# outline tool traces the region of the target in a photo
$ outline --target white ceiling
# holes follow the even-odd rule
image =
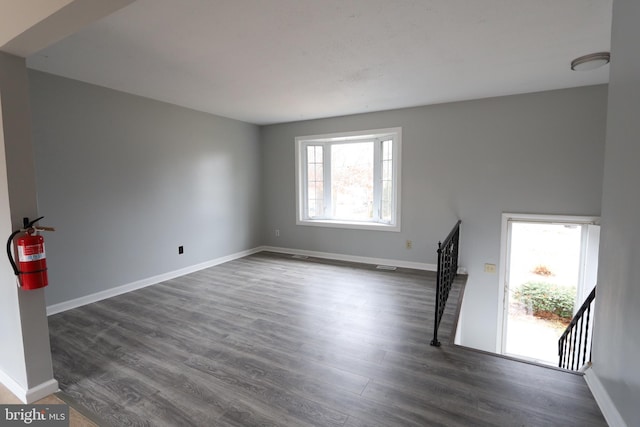
[[[608,66],[589,72],[572,72],[568,64],[575,57],[589,53],[609,50],[612,0],[138,0],[69,37],[27,58],[28,67],[51,73],[256,124],[267,124],[398,108],[604,83],[608,82]]]

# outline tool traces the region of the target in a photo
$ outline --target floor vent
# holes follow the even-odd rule
[[[308,259],[309,257],[305,255],[292,255],[292,258],[299,259]]]
[[[394,271],[398,268],[394,266],[384,265],[378,265],[377,264],[376,269],[381,270]]]

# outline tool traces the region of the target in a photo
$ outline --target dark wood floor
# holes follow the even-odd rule
[[[385,273],[365,266],[293,259],[289,256],[261,253],[121,296],[49,317],[55,376],[71,402],[94,414],[104,425],[123,426],[423,426],[488,425],[511,426],[602,426],[607,425],[581,376],[472,351],[446,342],[451,332],[461,281],[455,283],[441,328],[442,348],[429,346],[433,322],[434,274],[405,270]]]

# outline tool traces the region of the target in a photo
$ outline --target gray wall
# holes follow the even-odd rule
[[[1,107],[0,154],[0,230],[2,238],[7,238],[12,231],[21,227],[23,217],[36,218],[37,212],[35,172],[34,168],[29,105],[29,98],[26,63],[24,59],[0,52],[0,103]],[[22,291],[16,287],[16,279],[6,258],[3,254],[0,266],[0,342],[2,346],[0,353],[0,371],[18,385],[24,392],[53,379],[45,305],[44,290]]]
[[[640,182],[640,122],[638,113],[640,109],[640,56],[637,41],[640,37],[640,3],[635,0],[616,0],[613,5],[612,60],[610,75],[602,212],[602,228],[593,351],[593,370],[604,386],[628,426],[640,426],[640,370],[638,366],[640,351],[640,242],[640,202],[638,186]]]
[[[39,211],[57,231],[46,236],[50,283],[46,293],[49,305],[73,299],[259,246],[260,208],[259,198],[260,160],[259,129],[255,126],[35,71],[29,71],[37,179]],[[186,252],[179,256],[176,248],[183,244]]]
[[[462,344],[495,352],[497,325],[498,275],[483,273],[484,263],[499,264],[501,212],[553,214],[600,215],[607,90],[606,85],[480,100],[269,126],[261,128],[264,158],[263,193],[267,196],[265,200],[264,243],[272,246],[436,264],[436,243],[445,236],[457,218],[462,219],[461,263],[469,272],[461,334]],[[402,231],[398,233],[297,226],[295,222],[295,174],[294,141],[295,136],[392,127],[403,128],[402,165]],[[413,250],[405,249],[405,240],[413,240]],[[280,229],[280,237],[275,237],[274,229]]]

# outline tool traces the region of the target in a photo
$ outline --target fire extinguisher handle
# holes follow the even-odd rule
[[[55,231],[55,229],[54,227],[44,226],[36,226],[32,229],[39,231],[51,231],[51,232]]]
[[[29,219],[25,218],[24,223],[24,229],[28,229],[33,227],[35,223],[44,218],[44,216],[41,216],[29,222],[27,222],[28,220]]]
[[[22,230],[15,230],[9,237],[7,241],[6,249],[8,258],[13,270],[15,275],[18,276],[20,272],[17,266],[13,257],[12,251],[12,247],[11,247],[14,237]]]

